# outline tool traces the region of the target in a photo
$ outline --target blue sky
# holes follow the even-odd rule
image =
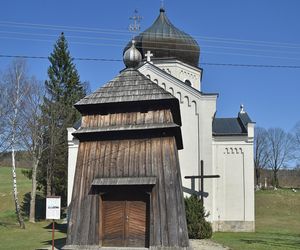
[[[300,82],[300,69],[256,67],[208,66],[203,63],[247,64],[256,65],[287,65],[300,66],[300,34],[299,30],[300,18],[299,12],[300,6],[300,1],[296,0],[209,0],[165,0],[166,13],[175,26],[193,36],[198,42],[201,48],[200,65],[204,70],[204,74],[202,84],[204,92],[216,92],[220,94],[217,107],[217,117],[235,117],[239,109],[239,105],[243,103],[247,112],[258,125],[266,128],[273,127],[279,127],[290,130],[300,118],[299,104]],[[49,1],[33,0],[20,1],[12,0],[1,0],[0,32],[0,55],[15,55],[48,56],[51,52],[60,32],[64,31],[73,57],[117,59],[121,59],[123,48],[132,36],[128,32],[129,18],[136,8],[143,17],[141,24],[141,31],[150,26],[159,14],[160,0],[117,0],[103,1],[97,0],[81,1],[77,0],[69,1],[53,0]],[[89,81],[92,91],[111,79],[124,67],[122,62],[75,61],[78,70],[82,81]],[[27,59],[29,72],[42,81],[46,79],[49,62],[43,59]],[[4,71],[11,60],[10,58],[0,58],[0,70]]]

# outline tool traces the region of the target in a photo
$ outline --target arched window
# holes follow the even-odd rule
[[[185,80],[185,84],[189,86],[191,86],[191,82],[189,80]]]

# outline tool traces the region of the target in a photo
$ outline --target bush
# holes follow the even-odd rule
[[[212,234],[212,228],[210,223],[205,220],[205,219],[209,214],[205,212],[202,202],[198,197],[193,195],[194,196],[186,197],[185,200],[185,206],[187,223],[188,231],[189,238],[196,239],[200,239],[211,238]]]

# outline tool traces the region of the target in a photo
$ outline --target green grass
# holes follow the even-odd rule
[[[9,211],[14,208],[14,203],[12,191],[12,172],[10,167],[0,167],[0,217],[3,212]],[[25,193],[30,192],[31,188],[31,181],[21,173],[22,169],[18,168],[16,170],[17,180],[18,194],[18,198],[22,201],[23,197]]]
[[[12,193],[12,185],[11,168],[5,167],[1,167],[0,170],[0,250],[10,250],[8,249],[17,250],[30,250],[51,245],[52,229],[52,223],[49,221],[43,221],[35,223],[30,223],[25,220],[26,229],[24,230],[19,228],[16,218],[13,198]],[[17,169],[18,198],[21,204],[24,200],[24,195],[31,191],[31,181],[21,173],[21,169]],[[55,245],[59,246],[64,244],[66,236],[66,224],[56,224],[55,239]]]
[[[256,233],[214,233],[213,240],[231,248],[235,250],[241,249],[244,250],[279,250],[300,249],[300,190],[295,194],[291,190],[285,189],[286,190],[268,191],[262,191],[256,192]],[[51,223],[48,221],[42,221],[34,224],[26,222],[26,230],[19,229],[16,219],[12,194],[12,186],[11,169],[3,167],[0,170],[0,250],[6,250],[10,249],[17,250],[29,250],[49,245],[51,244]],[[21,174],[21,169],[17,169],[18,187],[20,201],[23,201],[24,195],[30,191],[31,187],[31,181]],[[66,224],[56,224],[55,245],[58,246],[64,244],[66,236]]]
[[[14,223],[10,224],[0,225],[0,249],[6,250],[10,249],[15,250],[30,250],[51,245],[52,229],[52,223],[49,221],[39,222],[34,224],[26,222],[26,229],[24,230],[19,228],[17,224]],[[65,241],[66,233],[66,224],[56,224],[55,229],[56,227],[55,236],[55,247],[64,245]]]
[[[213,240],[229,247],[235,250],[241,249],[246,250],[267,250],[271,249],[277,250],[300,249],[300,191],[293,193],[290,189],[257,191],[255,195],[256,203],[256,233],[214,233]]]

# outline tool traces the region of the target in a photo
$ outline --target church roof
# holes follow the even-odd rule
[[[81,113],[101,113],[113,110],[129,109],[141,110],[146,109],[149,107],[155,107],[163,105],[171,109],[175,124],[181,125],[180,113],[178,100],[171,94],[162,88],[135,69],[131,68],[128,68],[120,72],[120,74],[103,86],[101,87],[91,94],[83,98],[74,105]]]
[[[175,97],[153,82],[145,76],[136,70],[130,68],[122,71],[120,74],[103,86],[101,87],[91,94],[85,97],[75,104],[76,107],[79,107],[83,105],[94,104],[117,103],[123,102],[142,101],[146,101],[168,99],[175,99]]]
[[[193,66],[198,67],[200,52],[200,48],[196,40],[191,37],[191,36],[175,27],[169,20],[165,13],[165,9],[161,8],[160,13],[154,23],[150,27],[140,34],[133,39],[136,40],[136,48],[141,52],[143,59],[148,50],[152,53],[154,58],[167,58],[174,57],[181,61]],[[130,41],[125,48],[124,53],[131,45]]]
[[[214,118],[212,128],[214,137],[215,136],[224,136],[243,135],[247,135],[248,133],[247,127],[248,123],[252,123],[252,121],[246,112],[239,112],[238,117],[236,118]]]

